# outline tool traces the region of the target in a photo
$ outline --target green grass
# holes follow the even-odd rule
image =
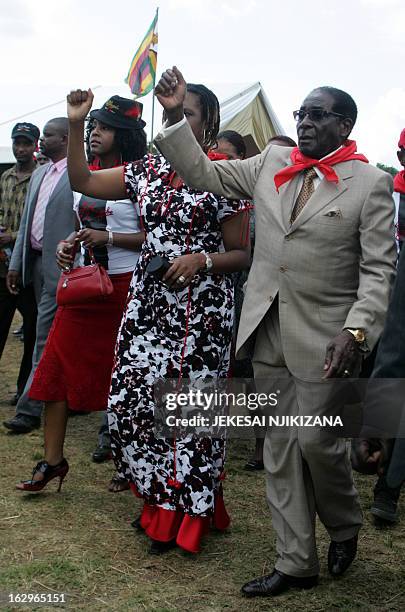
[[[130,528],[130,521],[139,513],[140,503],[130,492],[111,494],[106,489],[113,470],[112,463],[97,465],[91,462],[90,456],[94,446],[100,415],[93,414],[69,420],[65,453],[71,468],[60,494],[56,494],[56,485],[53,481],[44,492],[36,495],[21,494],[13,488],[18,480],[29,477],[32,467],[42,455],[42,438],[40,430],[24,436],[10,435],[0,427],[0,592],[63,592],[69,594],[66,609],[171,612],[227,612],[277,610],[281,612],[300,610],[311,612],[348,611],[380,612],[405,609],[405,529],[401,524],[393,529],[379,531],[375,528],[367,511],[371,501],[373,478],[356,478],[365,511],[365,524],[360,537],[358,558],[343,579],[331,580],[326,569],[326,557],[329,540],[322,526],[318,525],[318,545],[322,569],[319,588],[304,592],[292,591],[273,600],[245,600],[239,595],[240,586],[249,579],[271,571],[275,557],[274,534],[265,500],[264,475],[245,473],[243,465],[251,450],[249,441],[232,441],[229,446],[225,499],[233,520],[229,532],[207,536],[200,555],[194,556],[175,550],[162,557],[150,557],[147,539]],[[13,392],[22,345],[11,337],[0,364],[0,401],[1,421],[12,416],[13,410],[7,403]],[[52,610],[54,607],[38,607],[37,610]]]

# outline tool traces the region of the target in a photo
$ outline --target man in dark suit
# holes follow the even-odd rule
[[[370,401],[365,403],[365,414],[363,431],[367,437],[353,441],[353,464],[361,472],[369,473],[376,470],[379,475],[374,491],[374,500],[370,511],[374,517],[388,523],[396,523],[398,519],[398,503],[401,489],[405,480],[405,441],[404,437],[405,427],[404,390],[405,368],[405,251],[402,247],[398,265],[397,274],[387,315],[385,327],[379,344],[371,381]],[[391,436],[397,434],[397,439],[387,440],[387,429]],[[397,383],[391,380],[397,378]]]
[[[23,214],[7,277],[7,285],[11,294],[17,294],[21,277],[23,287],[33,285],[38,306],[37,335],[33,358],[32,370],[22,395],[17,404],[15,417],[3,424],[14,433],[26,433],[39,426],[43,403],[28,399],[28,393],[36,367],[40,359],[56,310],[56,290],[60,272],[56,263],[56,251],[58,243],[75,229],[75,219],[73,209],[73,196],[67,173],[67,165],[68,119],[63,117],[50,120],[45,126],[40,141],[40,151],[52,161],[36,169],[32,176],[28,190]]]

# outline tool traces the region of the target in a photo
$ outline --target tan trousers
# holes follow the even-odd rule
[[[304,427],[295,426],[283,428],[268,427],[264,448],[264,463],[267,474],[267,497],[277,538],[277,550],[278,556],[275,567],[281,572],[298,577],[312,576],[319,573],[319,565],[316,547],[315,530],[315,520],[317,514],[333,541],[343,541],[357,534],[362,524],[362,514],[357,492],[355,488],[345,439],[337,438],[320,427]],[[255,378],[260,380],[260,387],[266,381],[274,391],[274,378],[283,379],[291,384],[284,385],[276,411],[278,415],[304,416],[331,414],[330,395],[328,387],[321,383],[307,383],[294,379],[286,367],[282,352],[277,303],[269,310],[258,331],[253,362]],[[270,362],[265,358],[271,344],[272,354],[278,356]]]

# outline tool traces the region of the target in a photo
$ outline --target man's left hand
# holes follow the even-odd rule
[[[354,469],[360,473],[365,474],[378,474],[380,477],[386,470],[392,454],[393,444],[393,439],[352,439],[351,462]]]
[[[328,344],[325,357],[324,370],[325,374],[323,378],[340,378],[352,376],[354,372],[357,372],[359,364],[361,360],[361,353],[353,336],[350,332],[343,330]]]

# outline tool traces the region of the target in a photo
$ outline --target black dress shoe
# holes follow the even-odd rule
[[[131,526],[137,531],[140,532],[144,532],[144,530],[142,526],[141,525],[141,516],[139,516],[131,522]]]
[[[40,427],[40,419],[41,418],[23,414],[18,414],[8,421],[3,422],[3,425],[8,429],[18,434],[28,433]]]
[[[275,569],[271,575],[263,576],[246,583],[241,590],[243,595],[248,597],[265,596],[275,596],[280,594],[290,588],[310,589],[318,584],[318,576],[300,577],[296,577],[284,574]]]
[[[97,463],[101,463],[105,461],[109,460],[113,457],[112,456],[111,446],[107,445],[98,445],[92,454],[92,460]]]
[[[398,520],[398,502],[401,490],[401,486],[394,488],[389,487],[384,476],[380,476],[376,484],[374,491],[374,501],[371,507],[370,512],[379,522],[389,524],[395,524]]]
[[[174,539],[167,542],[163,542],[155,540],[152,540],[152,542],[149,550],[149,554],[158,555],[164,554],[177,546],[176,541],[175,539]]]
[[[356,557],[358,536],[355,536],[342,542],[331,541],[328,553],[328,569],[332,576],[341,576],[348,568]]]

